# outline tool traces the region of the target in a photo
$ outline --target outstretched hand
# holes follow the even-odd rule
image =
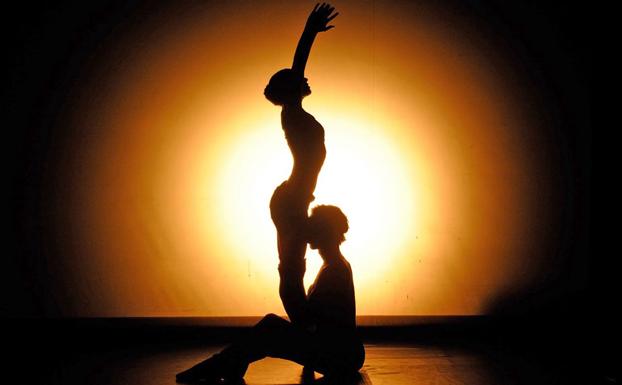
[[[333,14],[335,8],[326,3],[321,4],[317,3],[314,8],[311,12],[308,18],[306,25],[306,29],[318,33],[327,31],[335,27],[332,25],[327,24],[340,14],[338,12]]]

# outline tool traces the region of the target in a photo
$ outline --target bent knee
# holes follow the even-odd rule
[[[263,320],[273,320],[280,319],[282,318],[273,313],[267,313],[263,318]]]
[[[265,315],[259,323],[258,325],[267,326],[267,325],[271,325],[280,324],[287,321],[273,313],[270,313]]]

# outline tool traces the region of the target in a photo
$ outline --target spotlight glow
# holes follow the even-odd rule
[[[80,287],[91,300],[83,315],[258,315],[280,311],[275,230],[269,215],[268,202],[273,191],[290,173],[291,159],[280,125],[279,111],[260,94],[271,73],[289,64],[308,6],[302,3],[283,4],[234,2],[175,14],[176,24],[146,23],[146,41],[115,48],[125,56],[101,83],[95,79],[92,88],[106,90],[96,103],[86,97],[75,115],[85,137],[68,168],[66,184],[74,187],[67,212],[69,227],[79,259]],[[314,92],[303,104],[326,128],[327,157],[318,181],[315,204],[336,204],[348,215],[351,228],[342,249],[354,268],[358,314],[478,314],[491,296],[514,283],[531,236],[529,219],[534,212],[529,146],[520,136],[527,125],[491,53],[469,44],[447,19],[410,3],[388,3],[376,9],[364,2],[344,2],[337,27],[316,40],[306,74]],[[312,281],[321,261],[313,251],[308,253],[307,285]],[[255,16],[275,9],[288,10],[282,24]]]
[[[381,127],[371,127],[365,122],[324,115],[323,120],[327,130],[327,158],[318,182],[315,204],[335,204],[343,209],[352,225],[342,249],[346,256],[350,256],[360,285],[365,285],[384,276],[385,271],[396,265],[396,259],[404,250],[410,232],[416,231],[416,210],[417,196],[409,168],[411,160],[397,152],[398,146],[390,141]],[[252,255],[267,276],[271,276],[276,264],[275,233],[270,222],[267,203],[276,185],[288,175],[292,164],[285,140],[270,140],[274,131],[281,133],[281,129],[270,122],[244,132],[232,140],[231,147],[223,150],[227,156],[220,160],[223,164],[215,183],[210,183],[204,190],[216,189],[212,205],[204,220],[206,232],[213,231],[214,216],[227,219],[218,229],[234,254],[245,259]],[[308,261],[307,285],[311,283],[321,264],[320,259],[310,254]]]

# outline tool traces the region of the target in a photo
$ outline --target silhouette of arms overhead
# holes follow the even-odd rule
[[[303,32],[296,49],[292,66],[292,70],[301,76],[304,76],[304,72],[311,48],[313,44],[316,35],[320,32],[325,32],[335,27],[327,24],[340,13],[333,13],[335,8],[325,3],[320,4],[318,3],[311,12],[308,18]]]

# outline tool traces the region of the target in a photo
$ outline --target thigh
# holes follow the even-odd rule
[[[296,260],[304,258],[306,247],[305,226],[306,228],[308,204],[299,195],[289,182],[287,180],[277,187],[272,196],[270,203],[271,218],[277,230],[277,239],[279,255],[282,260]]]
[[[298,363],[302,365],[306,365],[313,359],[316,348],[312,335],[303,328],[273,314],[269,314],[259,323],[252,330],[251,342],[258,351],[262,351],[265,356],[290,360]]]
[[[275,190],[270,201],[270,207],[271,217],[275,226],[279,232],[291,232],[304,225],[307,214],[309,203],[297,190],[289,181],[283,181]]]

